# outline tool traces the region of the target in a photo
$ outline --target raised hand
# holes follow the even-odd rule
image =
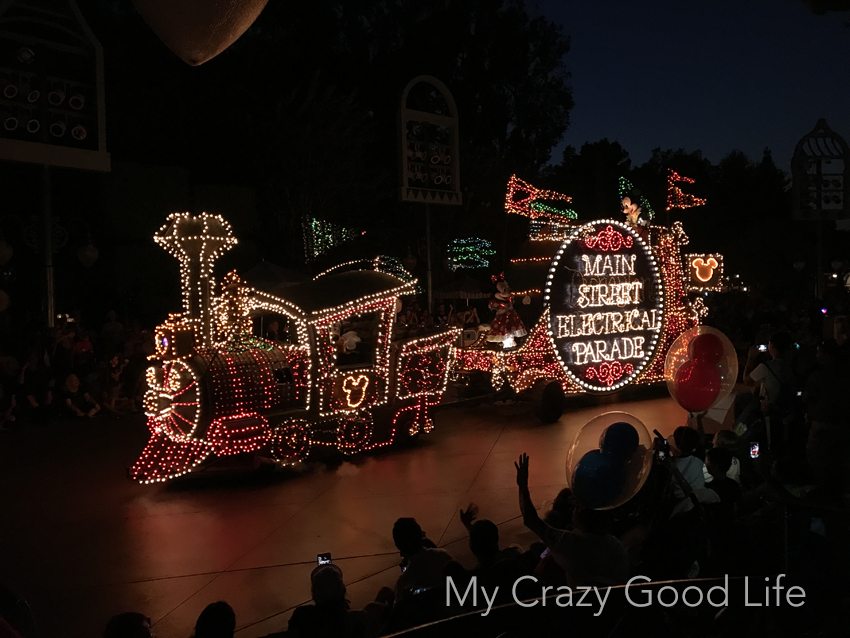
[[[517,485],[521,488],[527,488],[529,476],[529,458],[526,453],[522,453],[514,464],[517,472],[516,477]]]
[[[470,503],[466,509],[467,510],[461,509],[459,513],[460,519],[465,528],[469,529],[477,517],[479,510],[478,506],[474,503]]]

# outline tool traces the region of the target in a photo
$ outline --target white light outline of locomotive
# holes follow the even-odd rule
[[[129,473],[140,483],[164,482],[191,471],[212,457],[250,452],[268,452],[279,465],[294,464],[304,459],[312,446],[330,446],[348,454],[391,445],[400,426],[411,436],[433,429],[430,408],[439,403],[447,383],[459,330],[449,330],[395,344],[390,341],[398,298],[415,290],[415,280],[406,281],[385,272],[370,277],[385,281],[375,292],[331,307],[306,311],[291,301],[247,286],[234,272],[225,276],[220,295],[215,296],[212,270],[215,260],[236,243],[229,225],[220,215],[173,213],[153,239],[180,260],[183,313],[172,314],[155,332],[156,354],[149,358],[160,363],[146,370],[149,389],[143,400],[152,437]],[[272,354],[267,356],[272,363],[297,359],[304,363],[303,404],[282,412],[218,415],[214,407],[217,397],[209,395],[215,380],[210,377],[216,365],[235,361],[227,356],[248,352],[253,359],[261,351]],[[341,370],[333,352],[332,326],[343,318],[368,312],[380,313],[373,365]],[[275,312],[294,322],[297,344],[279,344],[254,337],[246,340],[253,312]],[[430,386],[411,391],[400,377],[419,354],[437,361]],[[354,407],[334,398],[335,387],[351,376],[368,376],[363,398]],[[383,406],[392,414],[388,439],[374,442],[373,411]],[[179,459],[173,471],[163,467],[163,456]],[[332,269],[313,280],[341,275],[339,269]],[[380,273],[379,260],[373,260],[370,268]],[[328,426],[336,426],[335,438],[329,438]],[[263,406],[270,408],[268,395],[263,394]],[[255,437],[238,438],[254,431]]]

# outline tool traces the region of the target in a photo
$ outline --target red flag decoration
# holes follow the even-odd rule
[[[564,222],[577,219],[577,213],[566,205],[572,202],[572,197],[554,191],[537,188],[513,174],[508,182],[505,203],[505,212],[526,216],[533,220],[541,218]]]
[[[677,185],[679,183],[692,184],[696,181],[692,178],[682,176],[672,169],[668,169],[668,178],[667,199],[666,210],[669,211],[675,208],[684,209],[705,205],[707,200],[685,192]]]

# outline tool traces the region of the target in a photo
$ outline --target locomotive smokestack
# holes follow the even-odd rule
[[[154,236],[154,241],[180,261],[183,314],[192,322],[197,347],[208,347],[211,343],[213,329],[211,311],[211,300],[213,293],[213,268],[216,260],[237,242],[229,223],[220,216],[204,212],[197,216],[187,212],[170,214],[166,222]]]

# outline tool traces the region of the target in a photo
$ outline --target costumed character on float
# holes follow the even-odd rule
[[[491,281],[496,285],[497,290],[488,305],[489,309],[495,311],[495,316],[490,325],[487,341],[494,344],[501,344],[503,349],[510,349],[516,347],[517,339],[527,336],[527,331],[521,319],[513,306],[513,299],[508,282],[506,281],[504,273],[500,273],[491,277]]]
[[[629,180],[621,177],[619,180],[619,194],[622,211],[626,217],[627,224],[632,228],[645,240],[649,240],[649,222],[654,216],[654,211],[649,203],[633,185]],[[649,219],[643,217],[644,212]]]

